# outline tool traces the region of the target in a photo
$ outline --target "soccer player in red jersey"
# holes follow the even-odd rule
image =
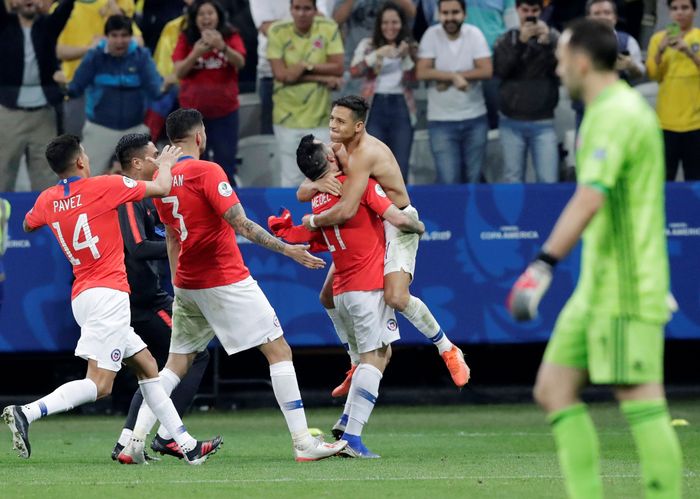
[[[66,383],[47,396],[23,406],[9,406],[4,409],[2,417],[13,433],[13,442],[21,457],[28,458],[32,452],[28,437],[29,425],[36,420],[49,415],[66,411],[110,394],[114,379],[123,362],[134,369],[144,398],[163,425],[170,429],[190,464],[202,464],[218,447],[222,438],[198,443],[187,431],[161,384],[156,363],[145,344],[130,326],[129,288],[124,263],[123,241],[119,227],[117,209],[120,204],[140,200],[147,196],[164,196],[170,192],[171,169],[181,152],[178,147],[166,147],[155,161],[161,170],[158,180],[145,182],[119,176],[90,177],[89,159],[77,136],[63,135],[51,140],[46,149],[46,157],[50,166],[60,179],[59,184],[43,191],[24,219],[24,231],[31,232],[45,225],[50,227],[72,266],[75,278],[72,290],[72,308],[75,319],[81,328],[81,335],[74,353],[88,361],[87,378]]]
[[[384,297],[384,273],[385,231],[382,218],[403,232],[421,235],[425,229],[422,221],[396,208],[376,180],[369,178],[356,213],[343,224],[319,228],[336,266],[332,282],[335,307],[348,335],[351,350],[359,354],[359,363],[354,373],[343,415],[334,428],[334,433],[343,431],[341,439],[347,441],[349,445],[340,453],[351,457],[370,458],[380,457],[364,447],[361,437],[362,428],[369,418],[377,398],[381,378],[391,355],[391,343],[399,339],[399,331],[393,309],[386,304]],[[337,170],[336,163],[327,161],[333,155],[331,150],[311,135],[307,135],[302,140],[297,151],[297,161],[300,169],[308,179],[315,180],[325,175],[333,175]],[[311,199],[314,217],[333,207],[340,201],[340,197],[325,193],[318,193]],[[345,181],[346,176],[339,176],[340,183]]]
[[[333,103],[329,125],[331,140],[347,180],[342,187],[342,195],[339,202],[325,212],[313,218],[306,216],[304,222],[308,229],[314,228],[308,221],[313,220],[313,226],[331,227],[344,223],[355,214],[370,178],[376,180],[396,206],[412,216],[418,217],[418,212],[410,203],[410,199],[398,164],[390,149],[383,143],[365,131],[365,122],[368,110],[368,103],[362,97],[350,95],[342,97]],[[455,385],[461,388],[470,379],[470,372],[461,350],[450,341],[424,302],[410,293],[409,287],[414,275],[419,239],[415,234],[405,234],[389,224],[385,224],[387,245],[385,256],[384,282],[385,300],[393,308],[400,313],[420,332],[436,346],[448,369]],[[338,186],[332,177],[324,177],[318,182],[304,181],[297,194],[300,201],[308,201],[317,191],[339,194]],[[331,285],[332,267],[321,292],[321,300],[343,343],[342,327],[338,326],[332,300]],[[346,394],[353,371],[352,366],[345,380],[331,393],[335,397]],[[358,360],[351,355],[353,367]]]
[[[229,355],[255,347],[263,353],[269,362],[273,390],[286,421],[293,440],[295,459],[299,461],[317,460],[336,454],[346,445],[345,441],[326,444],[310,435],[297,382],[291,350],[284,337],[280,323],[272,307],[245,265],[236,241],[237,234],[268,249],[281,253],[312,269],[324,268],[324,261],[308,253],[306,245],[289,245],[280,241],[247,217],[222,168],[218,164],[198,159],[206,147],[206,134],[201,114],[193,109],[179,109],[169,115],[166,121],[166,131],[173,145],[181,147],[184,153],[172,171],[173,185],[169,196],[154,201],[160,217],[166,225],[166,238],[175,288],[170,356],[160,376],[172,381],[171,388],[185,375],[197,353],[205,349],[215,335]],[[134,430],[134,437],[129,445],[140,446],[155,421],[147,407],[142,405]]]

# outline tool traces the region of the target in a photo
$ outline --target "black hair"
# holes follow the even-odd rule
[[[133,23],[132,19],[124,15],[113,15],[108,18],[105,24],[104,29],[104,33],[106,37],[110,32],[115,31],[125,30],[129,35],[133,35],[132,23]]]
[[[117,159],[121,165],[122,169],[125,170],[130,168],[132,159],[136,158],[151,141],[151,138],[149,134],[141,133],[131,133],[123,136],[119,141],[116,147],[115,152]]]
[[[596,70],[613,71],[617,60],[618,48],[617,38],[612,28],[597,20],[584,18],[573,21],[566,29],[571,32],[571,34],[568,44],[571,49],[582,51],[589,55]]]
[[[585,11],[586,15],[590,15],[590,11],[593,5],[600,3],[607,3],[611,4],[614,13],[617,15],[618,11],[617,10],[617,5],[615,1],[616,0],[588,0],[586,3],[585,7]]]
[[[58,176],[70,169],[77,157],[81,152],[80,140],[77,136],[69,134],[65,134],[56,137],[48,143],[45,152],[46,158],[51,168]]]
[[[166,120],[166,133],[170,141],[173,142],[187,138],[191,133],[194,128],[203,125],[203,118],[201,113],[197,109],[181,108],[169,114]]]
[[[697,9],[697,4],[696,0],[690,0],[691,6],[693,7],[693,11]],[[670,8],[674,0],[667,0],[667,6]]]
[[[317,1],[315,0],[311,0],[312,4],[313,4],[314,8],[317,8]],[[290,6],[292,5],[294,0],[290,0]]]
[[[457,1],[460,5],[462,9],[462,11],[466,13],[466,5],[465,0],[438,0],[437,5],[438,3],[438,9],[439,11],[440,4],[449,1]]]
[[[521,5],[526,4],[532,6],[538,6],[542,9],[544,9],[544,0],[516,0],[516,7],[518,7]],[[600,1],[604,1],[602,0],[597,0]],[[609,0],[604,0],[607,1]]]
[[[375,49],[387,44],[388,42],[384,37],[381,29],[382,21],[384,13],[388,11],[396,11],[401,21],[401,28],[395,41],[396,45],[400,44],[403,40],[408,41],[410,38],[410,31],[404,11],[399,5],[391,1],[386,1],[380,8],[377,14],[372,39],[372,44]]]
[[[351,110],[356,121],[365,121],[368,113],[369,106],[366,100],[360,96],[356,95],[347,95],[336,100],[332,103],[332,107],[340,106],[345,107]]]
[[[325,150],[322,143],[316,142],[313,134],[309,134],[302,137],[296,152],[297,165],[304,176],[314,181],[324,175],[328,168],[328,163]]]
[[[184,33],[189,45],[193,46],[201,37],[201,33],[196,24],[196,19],[199,9],[206,4],[211,4],[217,12],[218,22],[216,30],[220,32],[225,41],[229,37],[234,33],[238,31],[228,23],[227,14],[221,5],[217,0],[197,0],[187,8],[186,26]]]

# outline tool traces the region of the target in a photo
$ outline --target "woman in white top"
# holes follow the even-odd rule
[[[415,60],[417,45],[410,37],[410,30],[404,13],[398,5],[390,1],[383,4],[378,14],[373,36],[361,40],[355,51],[350,70],[352,76],[356,78],[364,78],[361,95],[371,103],[366,128],[369,133],[385,143],[393,152],[399,164],[405,181],[407,181],[411,146],[415,121],[415,103],[412,90],[415,80]]]

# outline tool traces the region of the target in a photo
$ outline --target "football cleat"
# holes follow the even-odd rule
[[[118,442],[115,445],[111,454],[111,458],[114,462],[118,460],[119,453],[120,454],[124,448],[124,446]]]
[[[538,314],[538,307],[541,300],[551,283],[552,279],[552,266],[544,261],[538,259],[531,263],[528,267],[515,283],[510,292],[506,302],[507,308],[512,316],[518,321],[528,321],[537,318]]]
[[[331,430],[331,432],[335,440],[341,440],[346,428],[347,422],[347,417],[344,413],[339,420],[335,423]]]
[[[133,438],[130,441],[121,451],[117,456],[117,460],[122,464],[147,464],[148,460],[145,453],[145,445],[144,440]]]
[[[326,443],[316,438],[312,437],[313,443],[306,447],[300,447],[294,446],[295,461],[300,462],[315,461],[330,457],[337,454],[344,449],[347,444],[346,440],[341,440],[331,443]]]
[[[28,459],[31,454],[31,447],[28,436],[29,427],[29,423],[20,406],[13,405],[5,407],[2,414],[2,419],[8,426],[13,436],[13,449],[17,450],[20,458]]]
[[[165,439],[160,436],[156,434],[150,446],[153,451],[162,455],[167,455],[182,459],[184,456],[178,444],[172,439]]]
[[[334,388],[331,394],[333,398],[341,397],[347,395],[349,392],[352,381],[352,377],[357,367],[356,365],[351,365],[351,367],[346,373],[346,377],[341,384]]]
[[[466,363],[462,352],[458,347],[453,345],[451,349],[441,354],[441,355],[456,386],[460,388],[467,384],[470,378],[470,369]]]
[[[360,441],[353,444],[352,446],[349,444],[338,454],[342,457],[352,458],[371,459],[377,459],[381,457],[381,456],[372,452]]]
[[[191,450],[184,453],[184,456],[187,463],[191,465],[201,465],[211,456],[217,452],[219,448],[223,443],[223,439],[220,435],[210,440],[202,441],[197,441],[196,446]]]

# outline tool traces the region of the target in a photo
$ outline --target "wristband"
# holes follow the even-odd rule
[[[541,250],[535,260],[539,260],[542,261],[547,264],[553,268],[556,266],[559,260],[555,257],[548,253],[544,250]]]
[[[315,223],[315,214],[311,214],[309,218],[309,225],[313,228],[318,228],[316,224]]]

